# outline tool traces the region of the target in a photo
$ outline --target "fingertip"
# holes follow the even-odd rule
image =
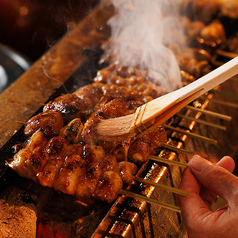
[[[221,160],[216,163],[216,165],[217,165],[224,168],[230,172],[232,173],[234,171],[235,167],[235,161],[229,156],[224,156]]]

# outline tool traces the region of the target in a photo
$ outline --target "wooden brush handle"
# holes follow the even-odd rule
[[[238,74],[238,56],[218,68],[214,70],[190,84],[184,87],[153,100],[146,104],[138,108],[135,114],[131,124],[131,130],[137,128],[154,119],[176,104],[182,101],[186,101],[186,105],[187,104],[194,100],[194,94],[196,98],[202,95],[225,81]],[[182,108],[178,107],[178,111]],[[174,115],[175,113],[173,109]]]

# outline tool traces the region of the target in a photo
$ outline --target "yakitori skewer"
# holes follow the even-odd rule
[[[225,64],[216,69],[212,71],[206,75],[184,87],[153,100],[137,108],[136,113],[121,117],[104,120],[101,120],[97,125],[95,129],[95,133],[98,138],[105,141],[120,141],[128,139],[136,135],[143,130],[148,131],[147,128],[149,128],[149,131],[160,125],[166,121],[180,110],[189,103],[200,96],[232,77],[238,73],[238,56]]]

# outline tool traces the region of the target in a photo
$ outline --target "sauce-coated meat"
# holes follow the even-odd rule
[[[58,111],[53,111],[42,112],[28,120],[27,124],[24,130],[25,135],[29,137],[30,136],[35,132],[38,130],[42,130],[44,133],[46,137],[50,138],[54,136],[58,135],[58,134],[64,123],[63,120],[61,113]]]
[[[73,94],[67,94],[56,98],[48,103],[44,106],[43,111],[46,112],[54,110],[61,112],[65,122],[67,122],[77,117],[81,117],[84,111],[84,110],[88,109],[88,107],[84,100],[78,97],[77,95]]]
[[[95,83],[80,88],[73,93],[60,96],[51,101],[44,106],[43,112],[33,117],[28,121],[24,131],[25,135],[29,137],[27,141],[19,146],[15,145],[16,153],[12,160],[7,160],[7,165],[17,172],[19,175],[35,181],[46,187],[51,187],[60,192],[74,196],[78,199],[86,203],[90,203],[96,200],[104,201],[111,203],[117,198],[118,194],[123,187],[123,183],[131,183],[137,171],[137,165],[148,161],[150,154],[157,153],[161,141],[166,141],[166,135],[162,128],[158,128],[154,131],[138,139],[132,137],[131,141],[111,142],[101,141],[95,138],[94,128],[101,119],[113,118],[123,116],[134,113],[138,107],[145,103],[162,94],[163,90],[152,83],[145,80],[146,71],[142,71],[128,67],[119,67],[116,65],[110,65],[107,69],[100,71],[95,79]]]
[[[117,197],[120,190],[122,189],[123,185],[122,179],[119,174],[118,172],[112,171],[108,171],[104,172],[102,179],[99,183],[95,192],[92,196],[98,200],[105,201],[109,203],[113,202]]]

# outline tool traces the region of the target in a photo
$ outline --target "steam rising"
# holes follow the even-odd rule
[[[111,27],[112,33],[111,50],[115,55],[114,59],[126,65],[135,67],[138,66],[142,69],[149,70],[149,78],[157,84],[162,86],[169,91],[174,90],[181,86],[180,70],[174,54],[170,48],[177,43],[181,44],[182,40],[182,26],[180,29],[178,22],[176,10],[171,3],[174,2],[171,0],[111,0],[116,10],[116,14],[109,20],[109,24]]]

